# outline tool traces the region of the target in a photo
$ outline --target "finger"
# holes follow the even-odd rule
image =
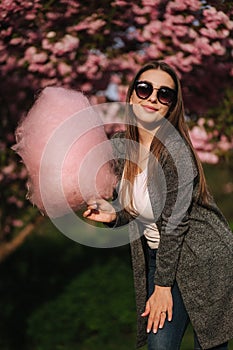
[[[152,329],[153,327],[153,333],[157,333],[159,321],[159,318],[157,314],[156,313],[154,314],[150,313],[148,320],[147,327],[147,333],[149,333]]]
[[[93,209],[94,210],[98,208],[98,204],[95,202],[91,203],[88,203],[88,209]]]
[[[168,321],[171,321],[172,319],[173,314],[172,305],[168,307],[167,313],[167,317]]]
[[[83,217],[86,217],[91,214],[91,209],[87,209],[84,213],[83,211]]]
[[[144,317],[147,316],[150,312],[150,306],[148,302],[146,304],[145,311],[140,315]]]
[[[166,318],[167,314],[166,311],[162,311],[160,314],[160,318],[159,327],[161,330],[163,328]]]

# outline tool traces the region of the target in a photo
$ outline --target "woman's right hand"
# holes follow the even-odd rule
[[[94,200],[90,200],[87,206],[87,209],[84,211],[83,216],[84,217],[94,221],[106,223],[110,223],[116,220],[116,212],[112,205],[107,201],[103,199],[96,199]]]

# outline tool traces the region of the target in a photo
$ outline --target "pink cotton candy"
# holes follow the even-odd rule
[[[40,211],[52,217],[58,217],[68,213],[72,210],[79,210],[89,200],[101,197],[106,199],[111,198],[116,181],[111,165],[112,155],[111,143],[107,138],[102,121],[90,105],[88,100],[82,93],[58,87],[48,87],[43,90],[31,109],[16,130],[16,139],[17,143],[13,148],[21,157],[28,171],[29,178],[28,185],[28,199],[38,207]]]

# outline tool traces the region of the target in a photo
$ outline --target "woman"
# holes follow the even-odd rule
[[[138,71],[129,88],[127,97],[128,107],[128,121],[125,135],[118,135],[112,139],[116,155],[116,168],[121,177],[118,199],[121,207],[113,206],[101,200],[90,202],[83,216],[92,220],[104,222],[114,227],[129,223],[129,227],[138,317],[138,347],[144,345],[148,337],[148,350],[162,349],[171,350],[179,349],[185,329],[190,320],[195,331],[194,336],[195,349],[227,349],[227,341],[233,337],[233,235],[225,219],[208,192],[202,167],[191,143],[185,121],[180,82],[172,68],[163,62],[151,62]]]

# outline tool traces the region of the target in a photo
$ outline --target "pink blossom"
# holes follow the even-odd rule
[[[89,82],[85,82],[87,83],[82,84],[81,89],[82,87],[82,91],[86,92],[91,91],[92,87],[92,86]]]
[[[12,225],[15,227],[22,227],[23,225],[23,221],[18,219],[19,220],[15,219],[12,221]]]
[[[1,54],[0,57],[0,63],[3,63],[7,61],[7,57],[8,57],[7,53],[3,54]]]
[[[127,6],[128,5],[127,1],[121,0],[116,0],[110,4],[114,7],[117,6],[121,6],[119,7],[123,6]]]
[[[161,52],[160,52],[155,44],[152,44],[145,50],[147,55],[152,59],[159,57],[161,54]]]
[[[150,23],[144,27],[142,33],[145,40],[153,40],[151,39],[155,36],[154,35],[160,32],[162,24],[162,22],[158,21]],[[166,31],[166,28],[163,28],[163,34],[165,29]]]
[[[88,34],[93,34],[96,32],[106,24],[106,23],[104,20],[100,19],[98,19],[96,14],[93,15],[86,18],[85,19],[85,20],[74,26],[74,29],[78,31],[85,30],[87,30]]]
[[[23,42],[23,38],[19,37],[15,38],[13,38],[10,40],[10,44],[13,45],[17,45],[22,43]]]
[[[49,31],[46,35],[47,38],[50,39],[54,38],[56,36],[56,32],[52,31]]]
[[[135,16],[134,21],[135,19],[135,22],[141,25],[143,25],[147,23],[148,22],[146,18],[144,17]]]
[[[181,37],[182,37],[188,34],[188,27],[179,25],[176,25],[175,30],[175,32],[176,36]]]
[[[215,154],[208,152],[204,152],[199,150],[198,152],[197,150],[197,153],[200,159],[203,163],[216,164],[219,162],[219,157]]]
[[[41,83],[40,84],[42,88],[44,88],[48,86],[58,85],[57,84],[57,78],[55,77],[51,77],[50,79],[46,78],[47,79],[41,79]],[[54,74],[55,76],[55,71]]]
[[[43,63],[47,61],[48,57],[48,55],[44,52],[40,52],[42,53],[37,53],[32,56],[31,59],[32,64],[33,62],[38,63]]]
[[[88,30],[87,30],[89,34],[93,34],[95,33],[107,23],[105,21],[101,19],[98,19],[89,23]]]
[[[146,6],[156,7],[160,2],[160,0],[142,0],[142,5],[143,7]]]
[[[167,10],[168,13],[171,13],[177,11],[183,11],[187,9],[185,8],[188,8],[193,11],[197,11],[201,6],[201,2],[198,0],[175,0],[173,1],[168,3]]]
[[[15,169],[15,164],[11,162],[10,164],[2,168],[2,172],[4,175],[8,175],[12,173]]]
[[[218,142],[218,146],[221,150],[226,151],[230,151],[228,150],[233,149],[233,140],[231,143],[224,134],[223,136],[222,134],[220,141]]]
[[[175,11],[184,11],[186,9],[186,5],[184,1],[176,0],[175,1],[169,2],[167,8],[167,12],[170,13],[174,12]]]
[[[25,58],[29,58],[30,59],[32,58],[35,53],[36,55],[37,50],[36,47],[32,46],[28,48],[27,48],[25,52]]]
[[[146,14],[150,12],[150,8],[147,6],[139,7],[138,5],[134,4],[132,7],[132,12],[136,15],[141,16]]]
[[[13,28],[10,27],[6,29],[2,29],[1,32],[1,37],[3,38],[8,37],[12,34]]]
[[[233,21],[229,20],[229,18],[228,18],[225,24],[228,29],[231,30],[233,29]]]
[[[60,62],[57,67],[59,74],[63,75],[63,76],[68,74],[71,73],[72,69],[71,66],[70,66],[64,62]]]
[[[17,61],[16,57],[12,56],[14,57],[11,56],[7,58],[6,63],[6,68],[9,70],[13,69],[15,66]]]
[[[213,49],[209,42],[209,39],[205,37],[199,37],[197,38],[196,39],[194,45],[199,51],[202,55],[211,55],[213,53]]]
[[[211,28],[201,28],[200,31],[200,33],[204,36],[208,37],[212,39],[218,38],[218,34],[216,30]]]
[[[225,54],[226,50],[226,48],[221,45],[219,41],[215,41],[212,45],[213,51],[214,54],[219,55],[221,56]]]
[[[25,15],[25,19],[30,20],[30,21],[35,20],[36,16],[36,14],[34,13],[29,13]]]
[[[48,20],[54,20],[52,21],[59,19],[57,18],[61,17],[61,14],[59,12],[53,11],[55,12],[48,12],[47,11],[46,16]]]
[[[66,34],[61,41],[56,42],[53,47],[52,50],[55,55],[63,55],[64,53],[72,51],[78,48],[79,44],[79,40],[78,38],[68,34]]]

